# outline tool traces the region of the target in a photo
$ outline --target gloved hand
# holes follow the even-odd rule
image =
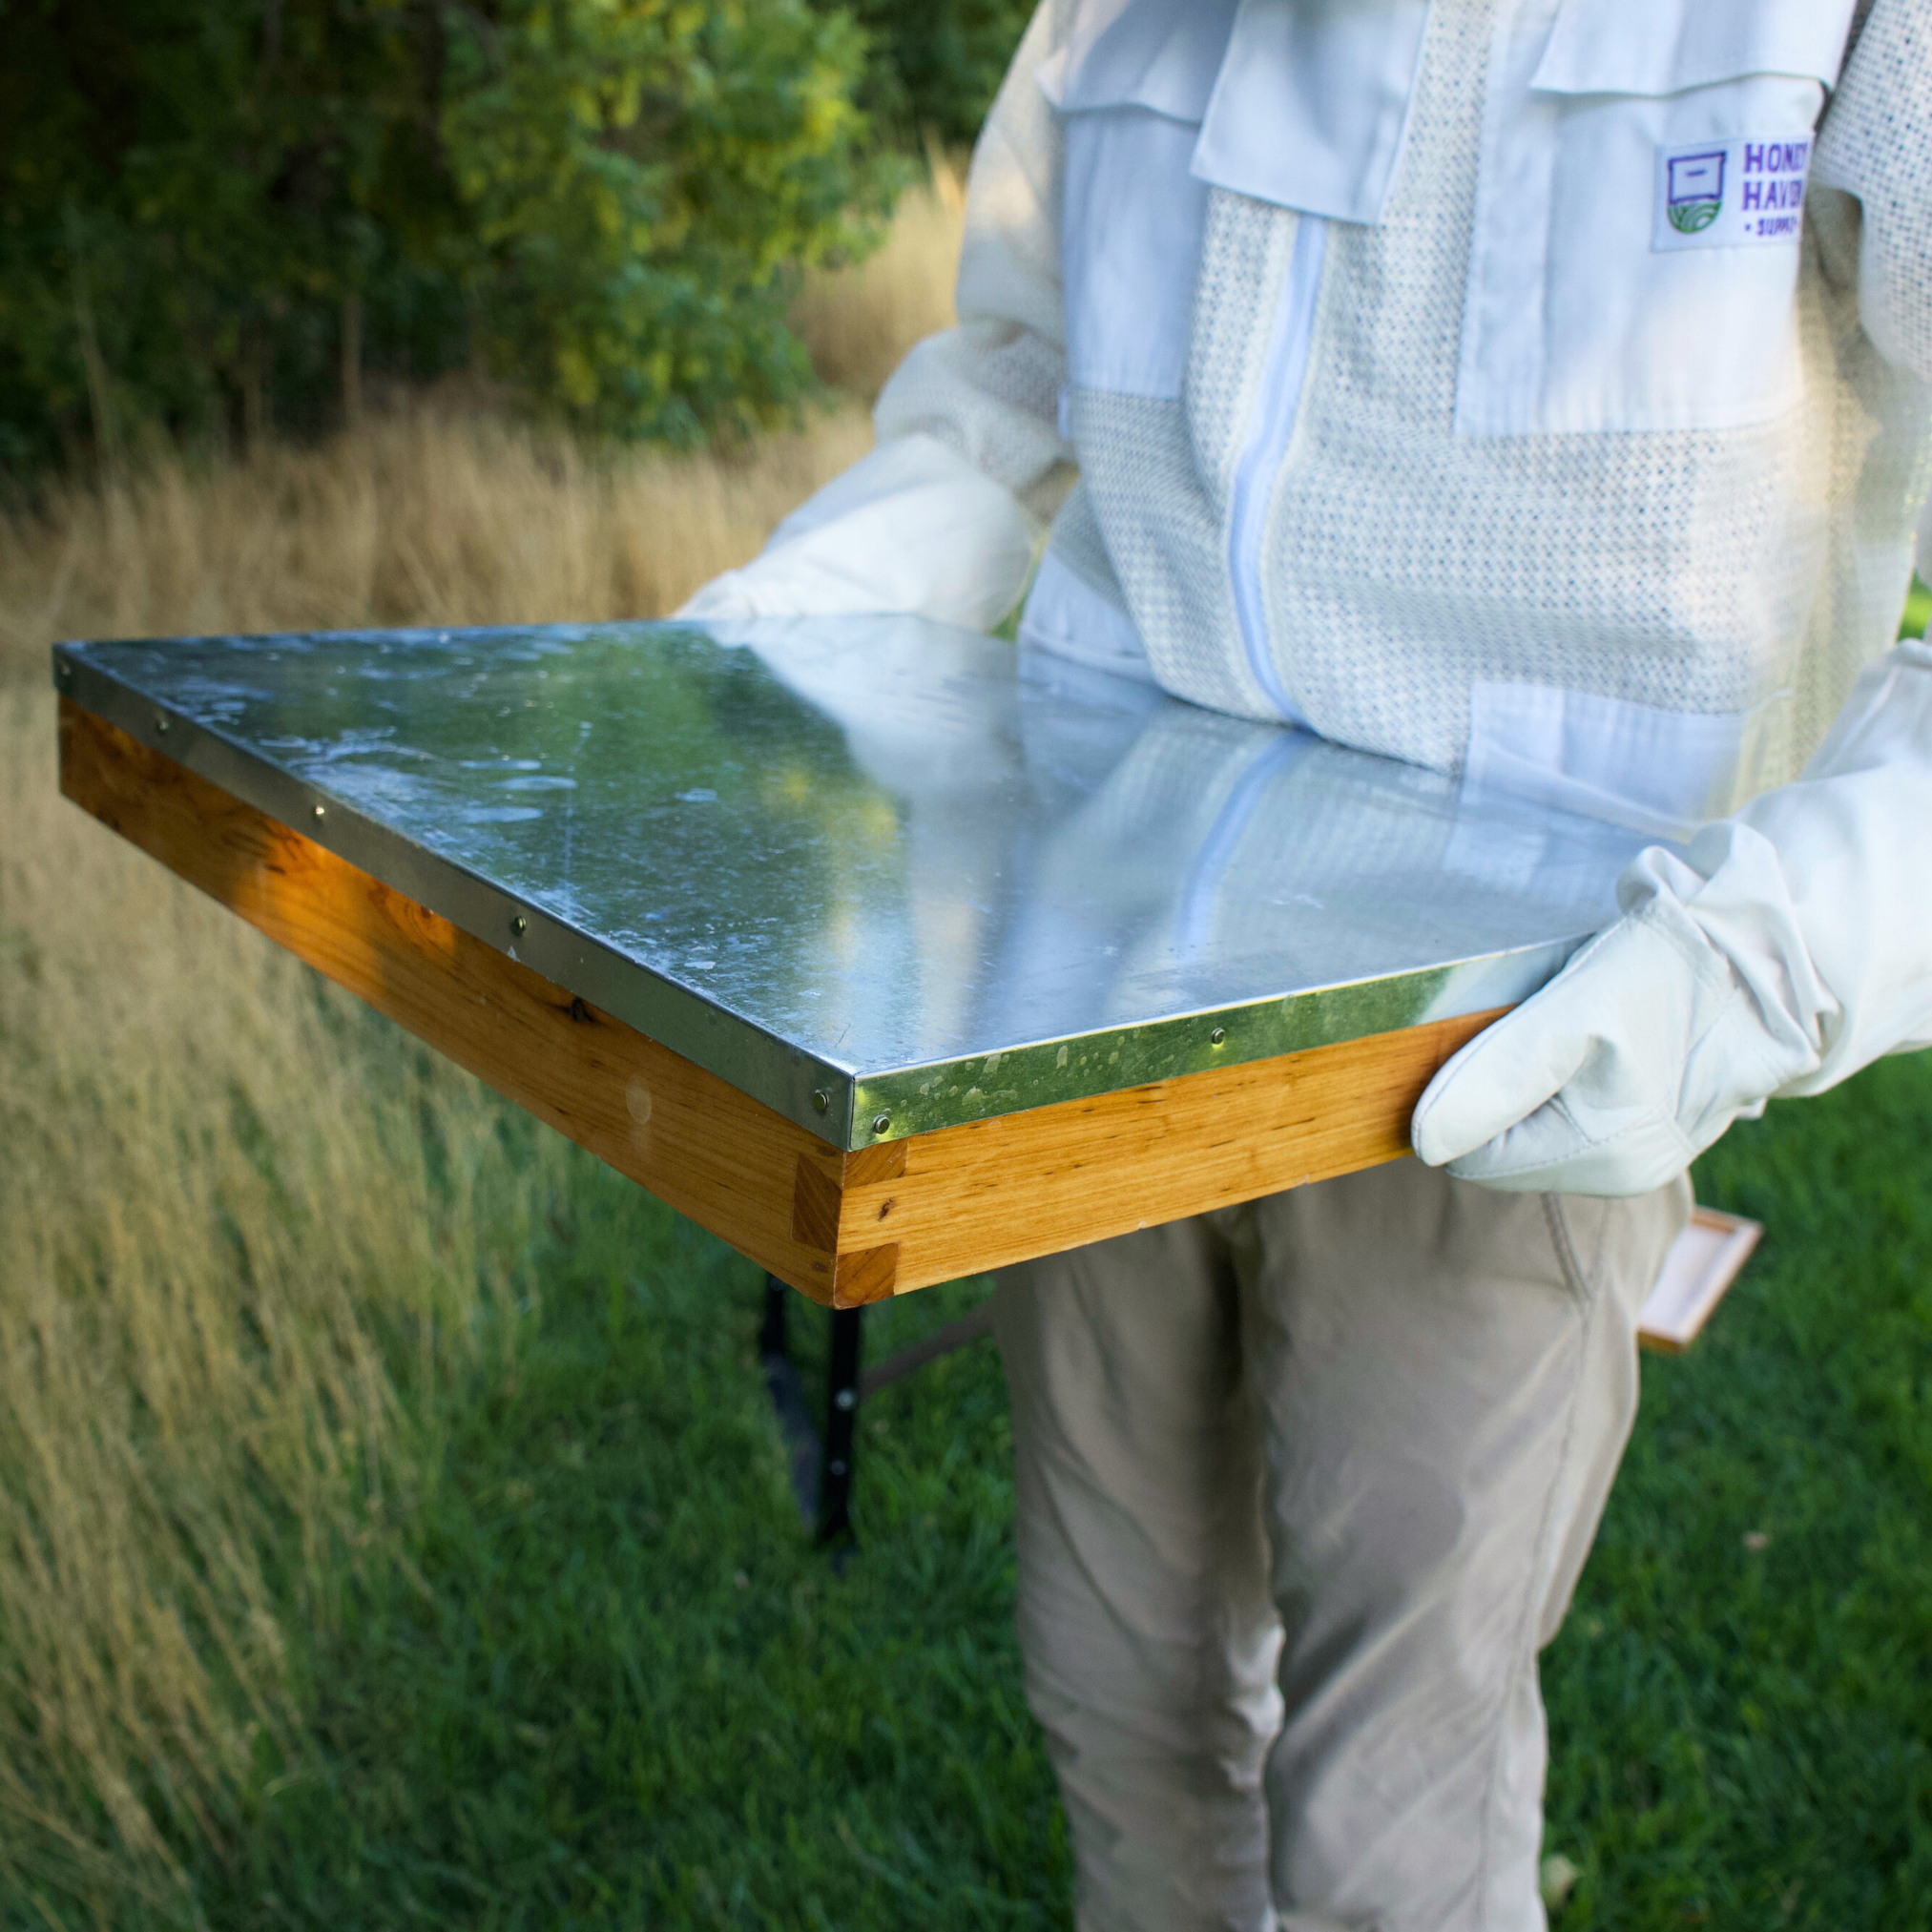
[[[702,587],[675,615],[703,619],[901,613],[921,615],[972,629],[987,629],[1010,610],[1026,585],[1038,531],[1034,521],[1010,492],[932,436],[914,432],[886,441],[818,492],[777,527],[758,557]]]
[[[1437,1073],[1412,1116],[1412,1146],[1423,1162],[1498,1189],[1628,1195],[1669,1181],[1740,1116],[1755,1116],[1768,1097],[1822,1091],[1883,1053],[1932,1044],[1932,649],[1901,646],[1868,670],[1804,776],[1698,833],[1683,858],[1651,847],[1628,867],[1617,887],[1622,918],[1584,948],[1548,986],[1465,1046]]]

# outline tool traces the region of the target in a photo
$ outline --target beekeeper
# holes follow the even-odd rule
[[[1022,643],[1152,680],[1177,696],[1657,830],[1702,825],[1679,849],[1649,848],[1620,881],[1621,915],[1550,986],[1456,1055],[1423,1097],[1410,1160],[1010,1270],[996,1303],[1016,1423],[1020,1636],[1074,1838],[1081,1926],[1522,1931],[1544,1923],[1536,1883],[1546,1743],[1535,1660],[1563,1615],[1633,1419],[1637,1308],[1688,1209],[1687,1164],[1735,1119],[1932,1036],[1932,652],[1891,642],[1925,480],[1932,343],[1932,0],[1045,0],[973,156],[955,327],[917,346],[879,400],[878,447],[688,608],[710,617],[896,611],[984,627],[1027,594]]]

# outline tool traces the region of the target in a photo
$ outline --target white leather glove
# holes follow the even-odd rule
[[[906,613],[982,631],[999,621],[1017,602],[1031,567],[1037,526],[1011,493],[935,438],[916,432],[884,442],[782,520],[756,559],[707,583],[675,615],[700,619]]]
[[[1628,866],[1617,886],[1623,917],[1584,948],[1548,986],[1465,1046],[1434,1078],[1412,1116],[1412,1145],[1423,1161],[1498,1189],[1631,1195],[1671,1180],[1741,1115],[1755,1116],[1768,1097],[1821,1091],[1882,1054],[1932,1044],[1932,649],[1910,643],[1870,666],[1804,776],[1696,834],[1684,858],[1653,846]]]

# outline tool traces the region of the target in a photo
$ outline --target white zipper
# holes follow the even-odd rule
[[[1285,722],[1304,722],[1288,698],[1269,646],[1261,582],[1263,541],[1275,485],[1294,433],[1307,368],[1323,262],[1327,221],[1305,212],[1299,216],[1296,239],[1263,375],[1253,432],[1236,469],[1230,519],[1229,557],[1236,616],[1251,670],[1265,696]]]

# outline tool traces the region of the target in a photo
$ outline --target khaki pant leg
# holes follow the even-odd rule
[[[1271,1925],[1261,1765],[1280,1714],[1273,1679],[1278,1643],[1260,1517],[1259,1428],[1242,1387],[1238,1295],[1223,1246],[1204,1221],[1149,1230],[1006,1272],[993,1306],[1014,1415],[1019,1627],[1029,1705],[1046,1735],[1072,1835],[1080,1932],[1167,1932]]]
[[[1285,1932],[1538,1932],[1546,1924],[1537,1888],[1546,1740],[1535,1653],[1555,1632],[1590,1544],[1635,1413],[1637,1312],[1691,1204],[1687,1183],[1630,1202],[1491,1193],[1407,1161],[1273,1197],[1222,1216],[1243,1284],[1246,1365],[1265,1426],[1274,1593],[1287,1632],[1278,1673],[1287,1714],[1267,1764],[1275,1898]]]

